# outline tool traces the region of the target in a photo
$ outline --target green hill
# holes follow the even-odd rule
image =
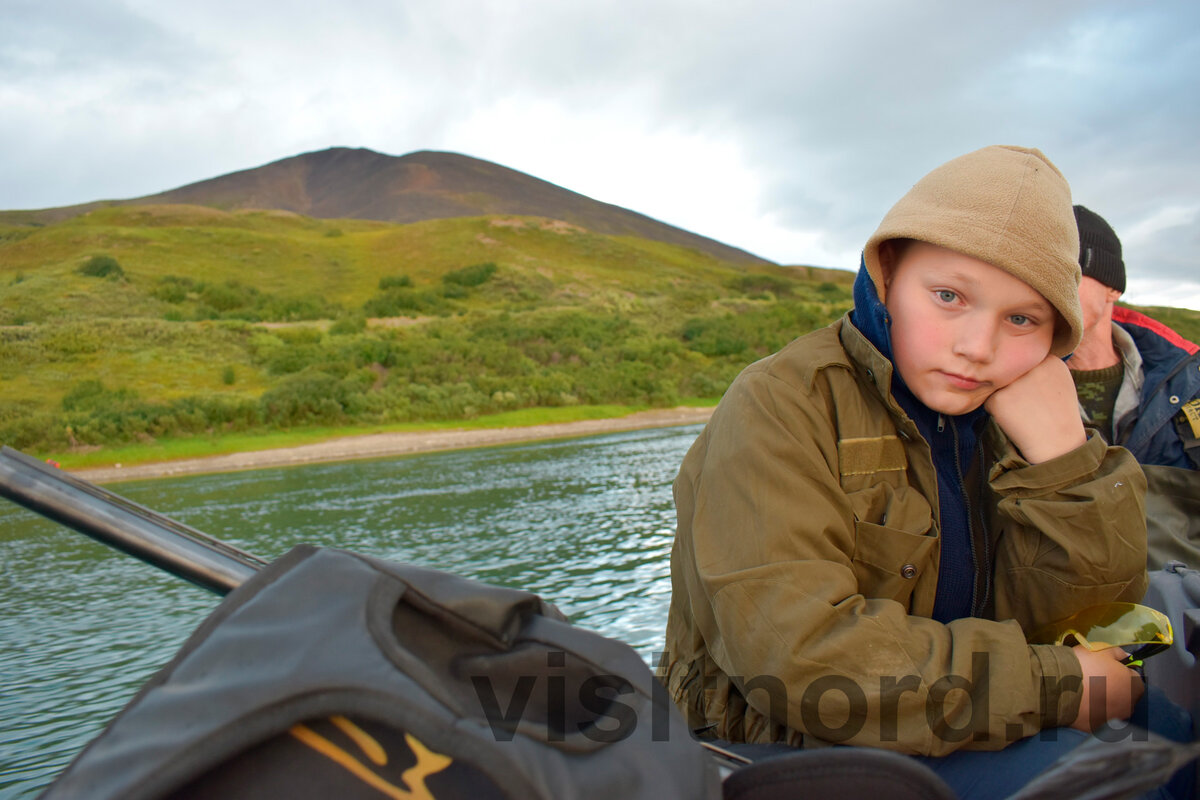
[[[637,237],[600,234],[546,217],[481,216],[399,224],[362,220],[322,220],[281,211],[226,211],[197,205],[108,206],[49,225],[0,225],[0,441],[44,455],[176,438],[311,427],[382,425],[465,418],[526,408],[581,405],[672,405],[697,398],[713,401],[742,366],[839,315],[849,306],[851,272],[727,262],[699,250]]]
[[[455,153],[422,151],[398,157],[363,149],[336,147],[286,158],[269,164],[216,177],[154,195],[128,200],[99,201],[81,205],[36,211],[0,211],[0,222],[19,224],[49,224],[112,205],[192,205],[224,210],[278,209],[320,219],[347,218],[407,223],[438,219],[501,215],[540,216],[564,221],[600,234],[632,236],[696,249],[723,260],[739,263],[770,263],[750,253],[658,221],[627,209],[604,203],[518,171],[494,163]]]

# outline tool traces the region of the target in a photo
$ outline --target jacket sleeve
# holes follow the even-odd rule
[[[1146,563],[1145,476],[1133,456],[1125,448],[1109,446],[1092,430],[1086,444],[1053,460],[1034,465],[1026,463],[1008,440],[995,430],[988,433],[1000,455],[988,478],[997,499],[993,525],[997,548],[995,556],[996,617],[1016,619],[1029,631],[1089,606],[1112,601],[1140,602],[1147,586]]]
[[[731,386],[704,434],[705,442],[694,463],[690,453],[675,487],[681,529],[691,530],[685,546],[691,611],[711,657],[755,710],[802,733],[825,740],[937,755],[963,747],[996,749],[1043,728],[1073,720],[1079,698],[1065,691],[1065,707],[1042,708],[1042,676],[1078,675],[1078,662],[1066,647],[1029,647],[1017,622],[964,619],[945,624],[911,614],[896,600],[864,597],[857,582],[854,561],[872,554],[855,552],[861,531],[875,549],[884,538],[890,547],[927,547],[929,536],[856,519],[851,501],[840,485],[833,401],[818,387],[804,392],[761,370],[745,374]]]

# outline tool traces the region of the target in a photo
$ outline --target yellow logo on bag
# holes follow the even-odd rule
[[[342,767],[359,779],[393,800],[436,800],[425,784],[426,778],[445,769],[453,762],[452,758],[432,751],[410,734],[404,733],[405,741],[417,763],[404,771],[400,779],[405,786],[395,786],[348,752],[303,724],[296,724],[288,732],[304,744]],[[351,739],[375,765],[382,766],[388,763],[387,754],[377,741],[347,718],[339,715],[328,719]]]

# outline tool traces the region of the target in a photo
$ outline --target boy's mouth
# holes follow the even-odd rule
[[[959,374],[942,371],[941,374],[948,383],[961,390],[968,391],[973,391],[984,385],[984,381],[978,380]]]

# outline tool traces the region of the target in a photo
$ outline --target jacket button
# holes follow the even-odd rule
[[[900,573],[903,578],[908,579],[914,578],[917,574],[917,568],[912,564],[906,564],[901,568]]]
[[[1173,395],[1169,398],[1169,402],[1174,405],[1176,405],[1181,401],[1177,395]]]

